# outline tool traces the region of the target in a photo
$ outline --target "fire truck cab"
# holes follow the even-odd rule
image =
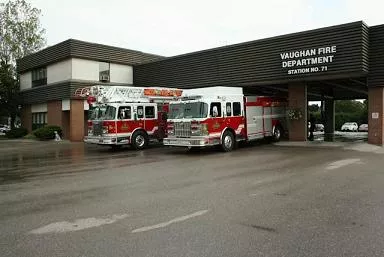
[[[176,146],[187,147],[191,149],[198,147],[216,146],[221,146],[222,150],[227,151],[233,150],[237,142],[242,141],[250,141],[268,137],[273,138],[273,140],[278,141],[286,130],[285,112],[286,102],[284,99],[262,96],[245,96],[241,87],[221,87],[212,87],[184,90],[181,98],[177,101],[170,102],[167,129],[168,137],[164,139],[163,144],[169,146]]]
[[[147,88],[116,86],[93,86],[86,89],[82,89],[80,95],[85,95],[90,106],[88,122],[88,134],[84,139],[85,143],[104,145],[108,145],[115,148],[125,145],[131,145],[136,149],[144,149],[150,141],[162,141],[166,134],[166,130],[168,106],[169,101],[176,99],[176,97],[181,96],[182,91],[177,89],[161,88]]]

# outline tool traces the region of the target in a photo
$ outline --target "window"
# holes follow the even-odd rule
[[[116,119],[116,113],[117,109],[113,106],[107,105],[105,111],[100,118],[102,120],[112,120]]]
[[[110,63],[104,62],[99,62],[99,81],[108,82],[110,81]]]
[[[211,105],[210,112],[210,116],[213,117],[219,117],[223,116],[221,114],[221,103],[219,102],[212,102]]]
[[[91,120],[98,120],[105,115],[105,112],[107,108],[107,106],[90,106],[90,108],[88,112],[88,119]]]
[[[169,109],[169,118],[171,119],[192,118],[206,118],[208,114],[209,107],[207,103],[199,102],[191,102],[187,103],[182,103],[170,104]]]
[[[121,119],[131,119],[132,115],[131,117],[131,106],[121,106],[120,108],[119,106],[118,118]]]
[[[47,114],[46,112],[42,112],[40,113],[32,113],[32,130],[34,130],[42,127],[46,125],[47,123]]]
[[[145,109],[145,117],[151,119],[155,118],[155,110],[154,106],[146,106]]]
[[[240,102],[234,102],[233,105],[233,116],[241,116],[241,106]]]
[[[47,84],[47,71],[46,67],[42,67],[44,68],[40,68],[33,70],[32,71],[32,87],[35,87],[45,85]]]
[[[226,116],[232,116],[232,110],[231,103],[226,103]]]
[[[138,118],[143,118],[144,116],[143,110],[143,106],[138,106],[137,109],[137,114]]]

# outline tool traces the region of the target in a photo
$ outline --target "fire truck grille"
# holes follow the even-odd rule
[[[101,136],[103,131],[103,127],[101,123],[94,123],[93,126],[93,135],[97,136]]]
[[[191,123],[189,122],[178,122],[174,124],[174,128],[175,136],[180,137],[190,137],[191,135]]]

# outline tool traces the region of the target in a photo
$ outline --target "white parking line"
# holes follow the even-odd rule
[[[73,222],[63,221],[50,224],[34,230],[30,231],[29,234],[35,234],[58,233],[62,233],[82,230],[86,229],[114,223],[119,220],[126,218],[129,215],[125,214],[120,215],[113,215],[109,218],[94,218],[94,217],[83,219],[78,219]]]
[[[330,163],[326,169],[328,170],[332,170],[340,168],[344,166],[350,165],[356,163],[361,163],[360,160],[361,159],[345,159],[337,161]]]
[[[133,230],[132,233],[135,233],[144,232],[148,231],[165,227],[170,225],[174,223],[181,222],[192,218],[206,214],[209,211],[207,210],[202,210],[188,215],[179,217],[171,220],[170,221],[161,223],[151,226],[144,227]]]

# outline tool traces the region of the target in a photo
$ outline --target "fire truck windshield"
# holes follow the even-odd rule
[[[207,103],[199,102],[186,102],[188,103],[184,103],[170,104],[170,109],[168,118],[171,119],[194,118],[206,118],[208,114],[208,105]]]
[[[89,120],[97,120],[101,119],[101,118],[104,114],[106,110],[106,106],[97,106],[93,107],[90,107],[88,117]]]
[[[114,120],[116,117],[116,107],[115,107],[108,105],[107,104],[105,111],[105,113],[104,111],[100,118],[102,120]]]

